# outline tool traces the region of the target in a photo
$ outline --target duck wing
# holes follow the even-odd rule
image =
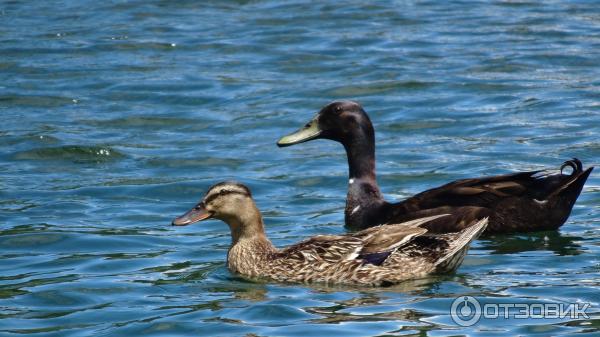
[[[444,206],[453,206],[476,205],[482,207],[490,207],[500,199],[512,196],[522,196],[523,194],[530,193],[530,189],[535,183],[536,178],[533,177],[541,171],[532,171],[482,178],[475,178],[458,180],[445,185],[422,192],[402,202],[411,210],[429,209]]]
[[[389,230],[385,229],[376,233],[367,240],[356,255],[355,258],[362,259],[367,264],[382,265],[392,253],[396,250],[412,241],[414,238],[427,233],[427,229],[423,228],[398,228],[398,230]],[[400,227],[386,225],[381,227]]]
[[[575,180],[584,172],[580,161],[575,158],[562,164],[560,174],[552,174],[548,171],[541,170],[515,173],[488,177],[457,180],[442,186],[425,191],[405,200],[402,204],[410,211],[435,208],[443,206],[472,206],[493,208],[502,199],[518,197],[541,201],[545,200]],[[562,170],[567,166],[573,169],[571,174],[562,174]]]
[[[344,235],[318,235],[285,248],[278,252],[278,257],[289,259],[314,262],[323,261],[332,263],[359,259],[363,259],[368,263],[380,264],[394,250],[408,243],[414,238],[427,232],[427,229],[418,227],[428,222],[446,216],[446,214],[442,214],[413,220],[398,224],[377,226],[356,233]]]
[[[471,242],[477,238],[485,229],[488,223],[488,218],[484,218],[471,223],[464,229],[458,232],[441,234],[428,233],[424,235],[417,237],[408,244],[397,250],[384,262],[384,266],[395,267],[393,266],[411,267],[408,269],[416,271],[420,269],[432,269],[438,272],[448,272],[452,271],[458,267],[462,261],[468,250]]]
[[[300,242],[285,248],[278,253],[279,257],[289,259],[305,261],[314,261],[339,262],[353,256],[363,245],[363,241],[359,238],[348,235],[319,235]]]
[[[434,215],[436,216],[425,217],[397,224],[390,224],[373,227],[354,234],[354,236],[362,238],[363,242],[362,246],[356,255],[356,258],[361,259],[366,263],[377,265],[383,264],[388,257],[395,251],[408,244],[416,238],[425,234],[429,231],[425,228],[419,227],[431,221],[449,216],[446,214]]]
[[[391,204],[387,222],[393,222],[444,213],[451,213],[455,221],[433,221],[426,228],[438,233],[463,230],[471,222],[484,217],[490,217],[490,223],[486,233],[491,233],[556,229],[565,222],[593,167],[584,170],[580,161],[575,158],[564,163],[559,174],[548,171],[532,171],[473,179],[458,180],[434,189],[425,191],[396,204]],[[571,167],[573,171],[569,174],[561,173],[565,167]]]

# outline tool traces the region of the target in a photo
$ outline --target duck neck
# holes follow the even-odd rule
[[[261,267],[276,250],[265,234],[263,221],[260,212],[253,203],[241,210],[239,214],[226,220],[231,229],[232,243],[228,253],[227,266],[234,272],[250,276],[258,276],[260,271]]]
[[[239,213],[225,220],[229,225],[231,231],[232,241],[232,247],[242,241],[248,242],[255,241],[265,241],[271,243],[266,236],[262,216],[260,212],[254,203],[246,205],[238,209]]]
[[[343,143],[345,149],[347,154],[349,169],[349,182],[345,213],[345,218],[346,226],[353,229],[360,229],[369,227],[377,224],[373,218],[385,203],[376,180],[375,165],[375,149],[374,132],[372,126],[369,128],[361,128],[351,137],[349,141]]]
[[[343,142],[343,144],[347,154],[349,169],[349,179],[368,179],[376,182],[375,163],[375,152],[374,135],[369,136],[360,132],[347,142]]]

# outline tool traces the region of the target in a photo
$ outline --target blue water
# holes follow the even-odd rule
[[[568,221],[559,231],[490,237],[476,241],[457,273],[380,289],[250,283],[229,273],[223,264],[230,240],[227,226],[215,220],[177,229],[169,226],[172,219],[192,206],[212,183],[233,178],[249,185],[265,218],[268,234],[277,246],[286,245],[315,234],[341,233],[347,176],[346,158],[339,143],[316,141],[284,149],[275,147],[277,138],[305,124],[321,106],[335,99],[358,99],[371,116],[377,131],[379,181],[388,200],[396,200],[458,178],[559,166],[563,160],[577,156],[587,165],[600,165],[600,6],[592,1],[423,1],[387,1],[369,5],[357,0],[323,3],[304,1],[0,1],[0,336],[321,336],[431,336],[600,335],[600,178],[593,172]],[[467,294],[485,303],[590,303],[589,319],[484,319],[472,327],[457,326],[449,315],[453,299]]]

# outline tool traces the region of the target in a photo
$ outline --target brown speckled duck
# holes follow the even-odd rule
[[[472,240],[476,238],[486,227],[488,219],[482,219],[472,223],[460,232],[443,234],[433,234],[419,226],[432,220],[451,219],[444,215],[418,219],[400,224],[374,227],[356,233],[344,235],[326,235],[316,236],[282,249],[276,249],[265,235],[262,217],[253,200],[249,188],[237,182],[222,182],[211,187],[201,201],[192,209],[173,221],[173,225],[180,226],[211,218],[222,220],[228,224],[231,231],[232,243],[228,253],[227,266],[233,272],[250,278],[267,279],[283,282],[308,283],[317,282],[331,284],[351,284],[381,286],[390,285],[411,279],[421,278],[433,273],[449,272],[457,268],[462,261]]]
[[[557,229],[566,221],[578,196],[593,167],[583,170],[582,163],[577,159],[567,161],[561,166],[559,175],[543,171],[532,171],[486,177],[459,180],[425,191],[398,203],[390,203],[384,200],[376,180],[374,127],[360,104],[350,101],[341,101],[329,104],[322,108],[314,118],[301,129],[280,139],[277,144],[281,147],[288,146],[316,139],[330,139],[341,143],[346,150],[349,168],[349,182],[345,212],[345,223],[348,228],[357,230],[388,223],[397,223],[423,217],[448,213],[454,219],[440,218],[425,225],[430,231],[441,233],[461,230],[477,219],[489,217],[486,234],[497,233],[520,232]],[[571,167],[573,171],[569,174],[561,173],[564,167]]]

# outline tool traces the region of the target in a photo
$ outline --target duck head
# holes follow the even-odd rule
[[[252,217],[260,216],[253,200],[249,189],[244,185],[240,183],[231,181],[225,181],[212,186],[198,204],[184,214],[174,219],[171,225],[178,226],[183,226],[208,219],[212,218],[221,220],[229,224],[231,228],[242,226],[250,215]]]
[[[266,236],[262,217],[252,197],[249,189],[241,183],[230,181],[225,181],[210,187],[206,194],[198,204],[181,216],[173,220],[172,225],[177,226],[182,226],[213,218],[225,222],[230,228],[232,243],[228,255],[228,266],[230,270],[250,275],[256,272],[256,262],[276,250]]]
[[[312,120],[308,122],[305,126],[294,132],[279,139],[277,143],[278,147],[284,147],[293,145],[316,139],[330,139],[341,143],[347,145],[358,137],[364,136],[374,138],[374,133],[371,121],[359,103],[351,101],[335,101],[323,107]]]

